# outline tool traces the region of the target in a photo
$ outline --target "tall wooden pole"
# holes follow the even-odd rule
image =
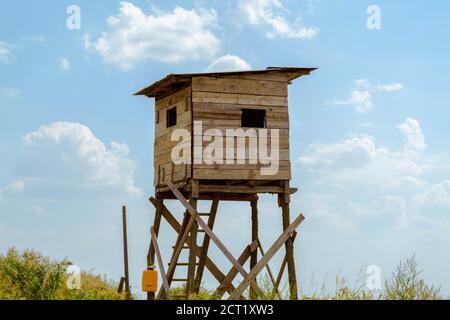
[[[285,244],[286,254],[288,273],[288,277],[290,292],[290,300],[298,300],[298,294],[296,273],[295,266],[294,256],[293,241],[292,237],[289,237]],[[289,197],[285,194],[279,194],[279,203],[282,209],[283,230],[285,230],[289,227],[290,223],[290,205],[288,201]]]
[[[252,242],[257,241],[255,242],[259,241],[258,222],[258,199],[256,199],[251,201],[252,217],[251,215],[252,225]],[[256,265],[258,261],[258,250],[254,250],[251,254],[250,261],[250,269],[253,269]],[[250,299],[253,300],[257,300],[258,296],[255,290],[254,291],[255,286],[251,286],[250,289]],[[256,281],[255,279],[255,283],[256,285]]]
[[[155,206],[156,208],[154,220],[153,229],[156,237],[158,237],[161,222],[162,212],[164,204],[163,199],[157,195],[156,204]],[[147,258],[147,269],[151,269],[149,268],[155,265],[155,247],[153,243],[153,240],[151,238]],[[149,292],[148,294],[147,292],[147,300],[154,300],[155,298],[155,293],[153,293]]]
[[[126,296],[129,301],[131,298],[130,286],[129,279],[128,256],[128,252],[127,233],[127,223],[126,212],[126,208],[124,205],[122,208],[123,235],[124,256],[124,261],[125,281],[125,286]]]
[[[195,275],[197,264],[197,243],[198,225],[195,221],[190,231],[189,252],[189,257],[188,272],[186,288],[186,297],[188,298],[195,290]],[[195,209],[197,208],[197,199],[191,197],[190,202],[191,206]]]

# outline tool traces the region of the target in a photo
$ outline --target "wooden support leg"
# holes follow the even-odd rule
[[[288,275],[290,294],[290,300],[298,300],[298,294],[296,273],[295,266],[294,255],[293,242],[292,237],[289,237],[285,244],[287,261]],[[279,202],[281,206],[282,210],[283,229],[285,230],[289,227],[290,223],[290,211],[289,204],[286,200],[286,194],[279,194]]]
[[[285,254],[285,256],[279,270],[277,278],[275,282],[274,288],[274,292],[271,298],[273,299],[278,291],[283,275],[287,265],[287,257]],[[294,242],[297,234],[297,232],[294,232],[295,233],[291,236]]]
[[[188,297],[195,291],[194,285],[194,281],[197,261],[197,257],[196,253],[197,249],[197,241],[198,225],[195,221],[190,231],[189,252],[189,259],[188,274],[187,278],[188,280],[186,286],[186,296]],[[195,209],[197,208],[197,200],[192,198],[191,197],[190,202],[191,206]]]
[[[158,237],[161,221],[162,213],[162,209],[164,205],[163,200],[162,198],[158,197],[157,198],[156,203],[155,207],[156,207],[154,220],[153,229],[154,232],[156,237]],[[155,247],[153,241],[151,239],[147,256],[147,268],[149,268],[155,264]],[[147,300],[154,300],[155,298],[155,293],[147,293]]]
[[[208,257],[206,257],[205,265],[208,270],[215,278],[219,283],[223,282],[225,278],[225,274],[223,274],[214,262]],[[175,218],[165,206],[163,206],[162,214],[165,219],[175,232],[180,233],[182,228],[182,227],[179,223]],[[235,288],[231,283],[227,290],[230,293],[235,290]],[[156,207],[156,198],[150,198],[150,202]],[[197,255],[199,258],[201,254],[201,250],[199,247],[197,250]],[[189,243],[189,236],[185,242]]]
[[[251,201],[251,206],[252,214],[251,218],[252,222],[252,242],[257,241],[259,241],[258,224],[258,200],[256,199]],[[250,262],[250,270],[254,268],[257,263],[258,259],[258,250],[254,250],[251,255]],[[258,298],[257,294],[254,289],[255,286],[251,286],[250,289],[250,299],[253,300],[257,300]],[[255,285],[256,283],[256,278],[255,280]]]
[[[216,299],[221,299],[225,292],[230,286],[232,282],[238,273],[237,269],[234,267],[232,267],[225,277],[225,278],[221,283],[219,287],[216,290],[213,295]],[[238,259],[238,262],[244,265],[253,252],[257,250],[258,244],[257,240],[253,242],[248,246],[246,248]]]
[[[205,233],[201,249],[201,253],[196,275],[195,279],[195,283],[194,292],[199,293],[200,288],[206,261],[207,255],[209,249],[210,239],[209,235]],[[211,208],[209,215],[208,222],[208,227],[212,230],[214,226],[216,216],[219,202],[219,198],[215,198],[212,203]]]
[[[278,251],[291,237],[293,233],[304,220],[304,217],[301,213],[300,216],[293,221],[280,236],[275,242],[272,246],[267,252],[260,260],[257,264],[244,279],[234,292],[230,295],[229,300],[235,300],[239,298],[241,294],[245,291],[248,286],[251,285],[254,280],[261,271],[270,261],[273,257]]]

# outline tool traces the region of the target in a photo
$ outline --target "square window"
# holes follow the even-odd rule
[[[242,127],[257,128],[265,128],[266,126],[266,110],[248,109],[242,109],[241,124]]]
[[[171,127],[176,126],[177,122],[177,108],[175,107],[168,110],[167,109],[166,120],[166,126],[167,128]]]

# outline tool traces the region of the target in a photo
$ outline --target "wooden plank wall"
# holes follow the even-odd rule
[[[261,164],[248,164],[249,155],[246,156],[247,165],[219,165],[193,164],[193,179],[254,180],[291,180],[289,149],[289,125],[288,102],[288,81],[286,75],[274,74],[264,75],[230,76],[217,78],[211,77],[195,77],[192,81],[192,100],[194,121],[203,121],[203,131],[213,128],[221,129],[224,134],[226,128],[241,128],[241,115],[242,109],[266,109],[267,129],[279,129],[280,142],[280,152],[279,171],[277,175],[270,176],[260,175]],[[205,148],[210,142],[202,142]]]
[[[174,129],[181,128],[187,129],[190,132],[192,132],[192,115],[191,92],[191,87],[180,90],[162,99],[157,99],[155,107],[155,124],[154,161],[154,186],[162,185],[167,181],[177,182],[191,177],[192,165],[173,165],[171,158],[172,148],[179,143],[177,141],[171,142],[171,135]],[[167,110],[177,106],[177,126],[166,128],[166,122]]]

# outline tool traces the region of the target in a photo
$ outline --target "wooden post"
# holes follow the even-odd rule
[[[129,279],[128,256],[127,232],[127,223],[126,212],[126,208],[124,205],[122,208],[123,235],[124,256],[124,262],[125,282],[125,287],[126,297],[129,301],[131,298],[130,286]]]
[[[152,226],[150,233],[151,231],[151,236],[153,245],[158,261],[159,267],[161,271],[161,275],[163,282],[163,286],[165,290],[167,299],[170,299],[170,291],[169,293],[170,288],[166,277],[165,271],[164,264],[159,247],[157,240],[157,237],[153,227]]]
[[[197,258],[196,252],[197,250],[197,243],[198,225],[195,221],[190,231],[189,252],[189,257],[188,274],[187,278],[188,280],[186,286],[186,297],[193,293],[195,289],[194,287]],[[197,208],[197,200],[191,197],[190,202],[191,206],[195,209]]]
[[[298,294],[296,273],[294,256],[293,241],[292,237],[289,237],[285,244],[286,253],[287,261],[288,275],[290,294],[290,300],[298,300]],[[290,223],[290,208],[289,203],[285,200],[287,200],[286,194],[279,194],[279,203],[281,204],[282,212],[283,230],[285,230],[289,227]]]
[[[301,213],[300,215],[293,223],[289,225],[286,229],[267,252],[260,260],[257,264],[244,279],[236,289],[230,296],[228,300],[235,300],[240,297],[240,296],[253,281],[257,276],[262,269],[266,267],[269,262],[278,251],[291,237],[293,233],[297,228],[301,224],[305,218]]]
[[[161,222],[162,212],[164,204],[164,200],[160,197],[157,197],[156,204],[155,216],[154,220],[153,229],[156,237],[158,237]],[[155,246],[153,242],[153,239],[151,237],[147,258],[147,269],[148,269],[155,264]],[[154,300],[155,298],[155,293],[147,293],[147,300]]]
[[[251,201],[251,206],[252,214],[251,218],[252,222],[252,242],[259,241],[258,222],[258,199],[256,199]],[[250,265],[250,270],[254,268],[256,265],[258,261],[258,250],[254,250],[251,254]],[[255,286],[251,286],[250,289],[250,299],[252,300],[256,300],[259,298],[258,297],[254,289]],[[255,285],[256,283],[256,278],[255,280]]]

